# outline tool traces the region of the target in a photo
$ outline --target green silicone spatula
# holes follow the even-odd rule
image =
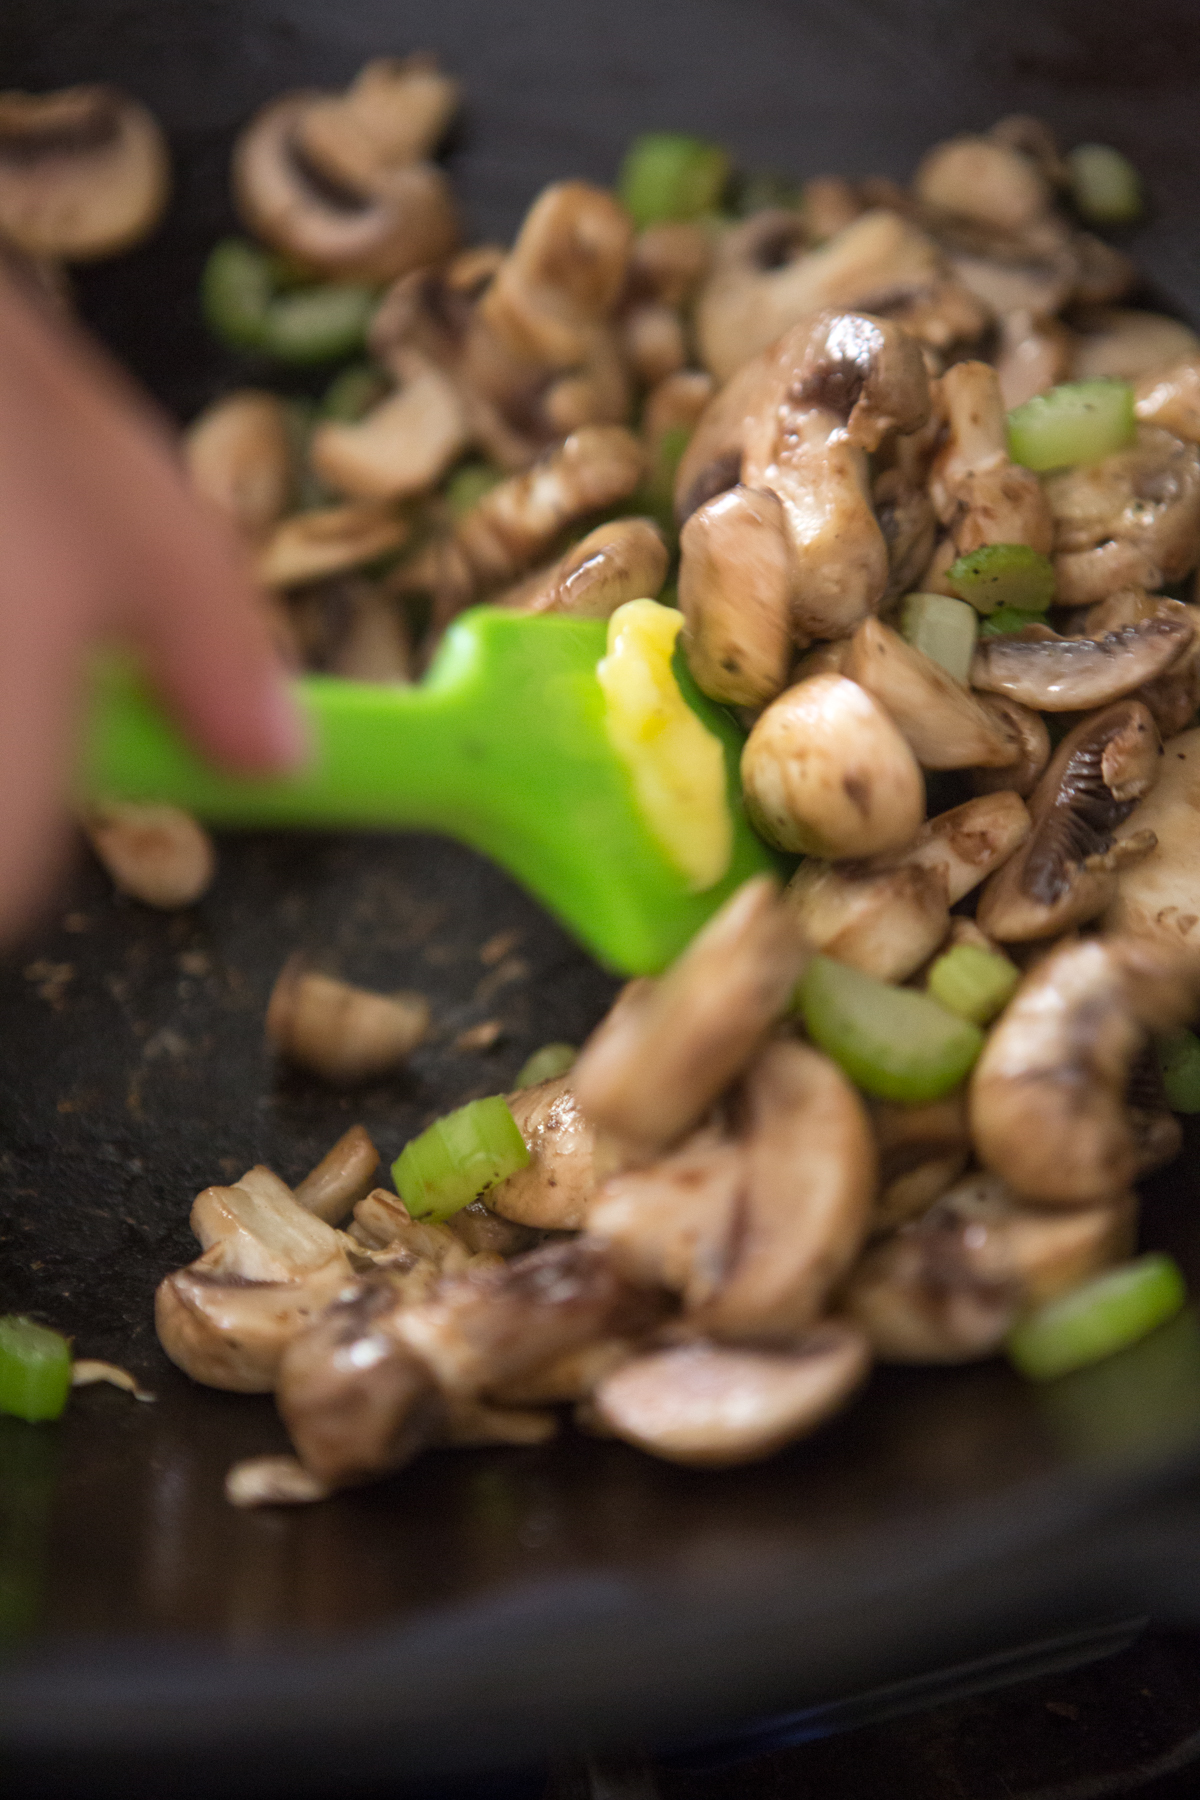
[[[698,693],[677,653],[671,669],[691,710],[723,749],[731,851],[720,877],[700,891],[664,847],[638,796],[631,766],[611,743],[597,664],[607,650],[605,621],[525,615],[480,606],[453,624],[426,679],[418,686],[380,686],[312,675],[297,682],[316,748],[308,767],[286,778],[246,779],[217,772],[191,752],[129,670],[113,665],[98,673],[82,761],[84,799],[152,800],[176,804],[213,825],[249,827],[427,829],[453,836],[504,865],[605,964],[627,974],[653,973],[665,966],[742,880],[778,864],[745,821],[737,773],[742,736],[726,714]]]

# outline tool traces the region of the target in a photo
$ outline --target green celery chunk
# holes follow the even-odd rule
[[[22,1316],[11,1315],[0,1318],[0,1411],[30,1422],[56,1419],[62,1413],[71,1387],[72,1371],[71,1346],[65,1337]]]
[[[813,956],[799,985],[798,1000],[805,1027],[813,1041],[836,1061],[857,1086],[876,1097],[911,1103],[936,1099],[959,1085],[977,1059],[985,1039],[977,1026],[952,1014],[928,994],[887,984],[830,958]]]
[[[320,283],[297,286],[297,273],[268,252],[245,240],[232,238],[220,241],[209,255],[201,279],[201,306],[206,323],[216,336],[233,347],[295,364],[317,364],[351,355],[363,347],[367,326],[376,302],[375,290],[358,284]]]
[[[1049,558],[1026,545],[998,543],[985,545],[955,561],[946,574],[947,583],[980,614],[987,615],[1002,607],[1011,608],[1027,613],[1044,611],[1053,600],[1056,582],[1054,567]]]
[[[517,1090],[528,1088],[563,1075],[573,1066],[578,1054],[576,1047],[564,1042],[553,1042],[542,1046],[530,1055],[518,1074],[515,1084]]]
[[[361,351],[376,299],[374,289],[354,284],[327,283],[287,293],[273,299],[266,312],[260,346],[265,355],[294,364],[317,364],[336,360]]]
[[[459,519],[504,478],[502,472],[491,464],[481,461],[464,462],[450,474],[443,491],[452,516]]]
[[[1017,1323],[1009,1335],[1006,1347],[1011,1361],[1021,1373],[1031,1380],[1049,1380],[1104,1358],[1136,1342],[1180,1312],[1186,1300],[1185,1280],[1176,1262],[1165,1254],[1147,1254],[1098,1276],[1044,1304]]]
[[[1200,1113],[1200,1038],[1187,1029],[1157,1038],[1155,1046],[1168,1104],[1173,1111],[1184,1114]]]
[[[261,351],[264,323],[273,292],[271,263],[267,253],[243,239],[229,238],[219,242],[207,258],[201,278],[201,305],[206,324],[218,338],[235,348]]]
[[[908,643],[937,663],[960,683],[967,684],[978,632],[978,617],[974,607],[947,595],[915,593],[905,597],[901,618],[901,633]]]
[[[398,1193],[414,1218],[442,1221],[527,1164],[531,1157],[520,1131],[502,1096],[493,1096],[471,1102],[440,1119],[407,1144],[391,1169]]]
[[[1014,607],[1002,606],[982,620],[980,635],[984,638],[1014,634],[1033,624],[1048,624],[1047,614],[1023,611]]]
[[[382,371],[366,363],[355,363],[341,370],[329,384],[319,401],[317,411],[320,419],[355,424],[387,393],[389,383]]]
[[[731,161],[722,146],[687,134],[662,132],[642,135],[632,142],[623,161],[617,184],[618,194],[639,229],[656,222],[691,220],[719,208],[729,178]]]
[[[1134,443],[1136,427],[1133,387],[1129,382],[1102,378],[1059,385],[1023,403],[1008,414],[1009,453],[1013,461],[1039,473],[1063,467],[1094,463]]]
[[[1020,972],[1007,957],[973,944],[959,944],[938,958],[930,968],[927,984],[929,993],[950,1012],[981,1026],[991,1021],[1008,1002],[1020,981]]]
[[[1091,224],[1126,224],[1137,220],[1143,212],[1142,184],[1137,169],[1123,154],[1110,145],[1086,143],[1077,146],[1068,153],[1067,160],[1073,201],[1080,215]]]

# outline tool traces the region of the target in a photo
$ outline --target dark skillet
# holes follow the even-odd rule
[[[816,1439],[756,1470],[694,1475],[570,1434],[547,1450],[433,1455],[393,1482],[298,1514],[236,1514],[220,1496],[228,1462],[283,1441],[269,1403],[195,1390],[160,1357],[149,1322],[154,1283],[192,1253],[185,1215],[194,1190],[263,1158],[294,1179],[358,1116],[390,1156],[435,1111],[505,1085],[538,1042],[585,1035],[614,986],[494,870],[431,839],[255,839],[226,843],[218,886],[194,913],[165,919],[114,899],[96,870],[82,866],[2,975],[0,1309],[24,1308],[76,1334],[80,1350],[130,1363],[161,1395],[152,1409],[107,1390],[81,1394],[58,1429],[0,1421],[0,1735],[14,1792],[140,1786],[295,1792],[384,1772],[396,1780],[532,1760],[581,1741],[711,1736],[747,1715],[818,1702],[1020,1640],[1141,1612],[1200,1624],[1200,1569],[1185,1484],[1200,1467],[1200,1329],[1189,1315],[1127,1356],[1037,1394],[998,1364],[950,1372],[880,1372],[860,1404]],[[1190,6],[1015,3],[1002,8],[684,0],[435,7],[297,0],[234,7],[213,0],[9,0],[0,19],[0,86],[113,78],[148,100],[172,128],[179,173],[176,209],[153,244],[78,282],[85,313],[182,417],[237,374],[205,339],[195,314],[195,277],[206,246],[229,222],[223,171],[232,129],[259,100],[292,83],[343,81],[367,51],[434,46],[465,79],[471,100],[453,162],[479,235],[507,236],[541,182],[567,173],[608,180],[627,135],[648,125],[697,129],[726,139],[747,165],[904,176],[929,141],[1015,109],[1044,113],[1067,141],[1097,137],[1121,144],[1150,176],[1156,211],[1131,245],[1170,304],[1200,316],[1194,105],[1200,50]],[[279,964],[299,944],[327,953],[350,977],[429,992],[440,1030],[405,1079],[346,1099],[272,1070],[261,1048],[262,1007]],[[1199,1200],[1192,1148],[1149,1197],[1146,1239],[1174,1248],[1200,1285]],[[489,1056],[454,1051],[456,1031],[495,1016],[505,1033]],[[508,930],[520,938],[489,968],[480,949]]]

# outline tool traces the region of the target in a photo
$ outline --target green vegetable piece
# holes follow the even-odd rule
[[[719,208],[731,170],[728,154],[720,145],[690,135],[675,133],[652,133],[635,138],[624,158],[616,190],[639,229],[656,222],[689,220]]]
[[[1008,606],[1002,606],[982,620],[980,634],[984,638],[1015,634],[1033,624],[1048,624],[1047,615],[1041,612],[1027,612]]]
[[[264,322],[273,291],[271,264],[268,254],[242,239],[229,238],[218,243],[207,258],[201,278],[201,304],[205,321],[214,335],[236,349],[261,351]]]
[[[388,382],[382,371],[367,363],[351,364],[339,372],[329,384],[319,402],[317,412],[320,419],[348,423],[356,423],[381,399],[388,389]]]
[[[443,490],[452,515],[456,519],[460,518],[504,478],[503,472],[490,463],[479,461],[462,463],[450,474]]]
[[[909,644],[929,657],[963,685],[967,683],[978,632],[978,617],[974,608],[963,601],[939,594],[914,593],[905,598],[901,619],[901,633]]]
[[[999,1013],[1011,997],[1019,982],[1020,972],[1007,957],[971,944],[959,944],[937,959],[930,968],[927,985],[929,993],[950,1012],[977,1025],[985,1025]]]
[[[1200,1039],[1192,1031],[1184,1030],[1157,1038],[1155,1046],[1168,1104],[1173,1111],[1184,1114],[1200,1114]]]
[[[1186,1299],[1186,1284],[1177,1263],[1165,1254],[1148,1254],[1106,1272],[1043,1305],[1023,1319],[1011,1330],[1005,1347],[1017,1370],[1031,1380],[1046,1381],[1100,1360],[1140,1340],[1181,1311]]]
[[[241,239],[225,239],[212,249],[201,278],[201,304],[206,323],[216,336],[233,347],[294,364],[318,364],[360,352],[376,298],[375,290],[357,284],[325,283],[297,287],[295,271],[255,245]]]
[[[0,1318],[0,1411],[30,1422],[56,1419],[62,1413],[71,1387],[72,1367],[71,1346],[65,1337],[22,1316],[11,1315]]]
[[[1008,415],[1009,452],[1013,461],[1039,473],[1063,467],[1094,463],[1134,442],[1136,426],[1133,386],[1127,382],[1103,378],[1059,385],[1013,409]]]
[[[1095,143],[1085,143],[1075,147],[1067,156],[1072,196],[1077,210],[1084,219],[1093,224],[1126,224],[1136,221],[1143,212],[1142,184],[1136,168],[1123,154],[1111,146]]]
[[[494,1096],[473,1101],[440,1119],[407,1144],[391,1169],[398,1193],[414,1219],[444,1220],[528,1163],[531,1157],[520,1131],[502,1096]]]
[[[1026,612],[1043,612],[1053,600],[1056,582],[1054,566],[1048,557],[1023,544],[988,544],[956,560],[947,572],[946,580],[962,600],[969,602],[978,613],[988,615],[1002,607]]]
[[[565,1074],[573,1065],[578,1055],[577,1048],[564,1042],[551,1042],[534,1051],[522,1067],[516,1079],[515,1086],[518,1090],[532,1087]]]
[[[805,1026],[812,1040],[836,1061],[857,1086],[876,1097],[911,1103],[936,1099],[961,1084],[983,1048],[983,1034],[975,1025],[948,1012],[938,1001],[916,990],[893,986],[831,959],[815,955],[801,980],[798,998]]]

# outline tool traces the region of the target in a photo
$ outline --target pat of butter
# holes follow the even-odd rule
[[[714,885],[727,871],[733,851],[733,825],[727,800],[725,760],[721,743],[688,706],[672,670],[672,656],[683,619],[679,612],[649,599],[638,599],[618,607],[609,620],[606,656],[596,666],[606,705],[605,722],[610,742],[628,767],[642,817],[668,857],[687,878],[690,891],[701,892]]]

